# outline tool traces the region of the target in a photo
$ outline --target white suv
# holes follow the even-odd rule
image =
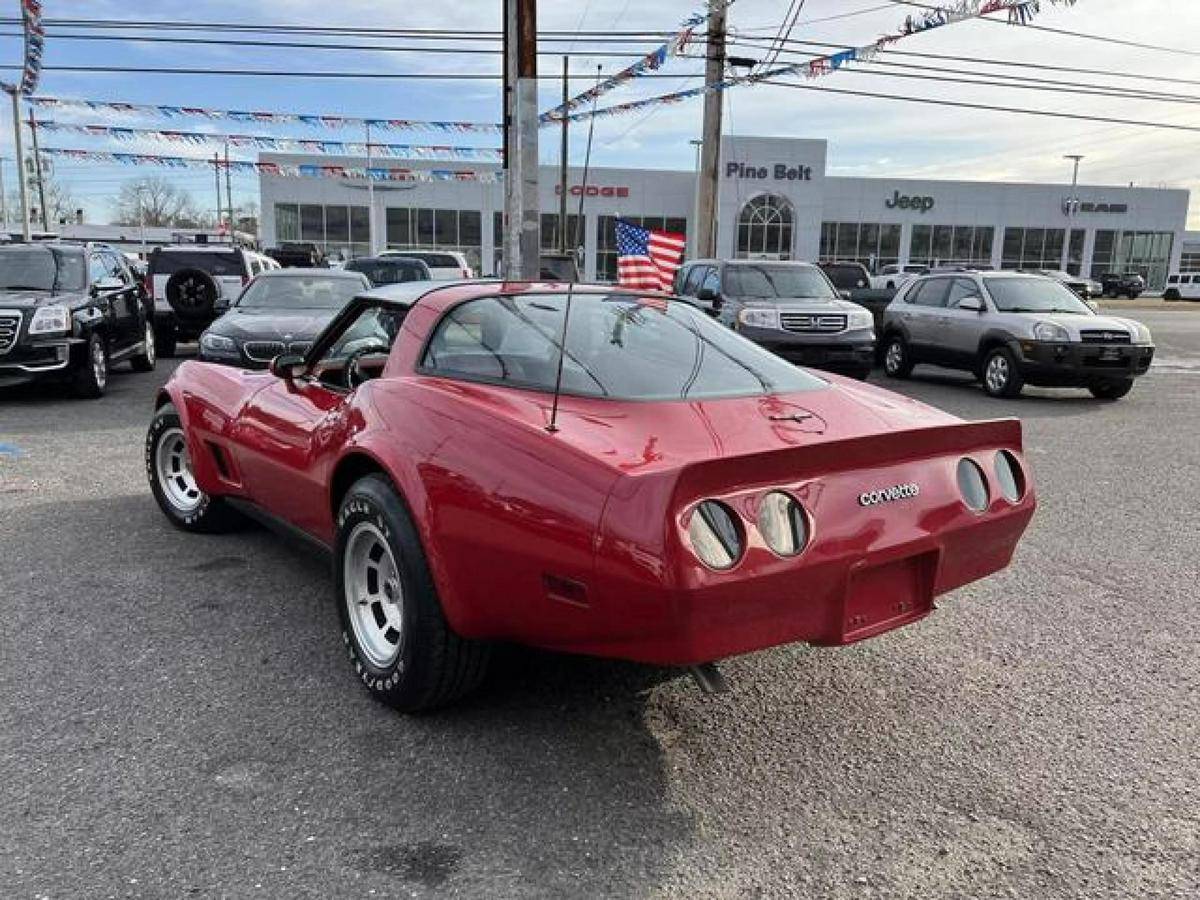
[[[378,256],[400,256],[417,259],[425,263],[429,269],[433,281],[449,281],[475,278],[474,273],[463,253],[457,251],[399,250],[384,250]]]
[[[186,244],[155,248],[148,259],[145,289],[153,300],[156,345],[160,356],[173,356],[178,341],[196,339],[210,323],[229,307],[253,277],[264,271],[279,268],[279,264],[263,254],[226,244]]]

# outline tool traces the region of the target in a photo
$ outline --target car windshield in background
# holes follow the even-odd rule
[[[451,255],[440,253],[431,253],[405,252],[404,257],[416,259],[423,261],[426,265],[432,268],[453,268],[457,269],[461,267],[459,260]]]
[[[364,289],[359,278],[312,275],[294,276],[278,275],[257,279],[248,286],[236,304],[240,308],[305,309],[339,309]]]
[[[373,286],[423,280],[427,280],[426,267],[420,261],[403,258],[391,258],[369,259],[359,258],[346,263],[345,270],[359,272],[365,275]]]
[[[192,251],[160,251],[151,255],[150,269],[153,273],[169,275],[185,269],[198,269],[216,276],[239,276],[244,274],[243,264],[241,254],[236,252]]]
[[[725,267],[723,292],[731,296],[765,298],[810,298],[833,299],[837,296],[822,273],[814,267],[804,266],[738,264]]]
[[[1073,293],[1059,282],[1047,278],[1035,277],[1024,278],[1006,277],[1002,278],[985,278],[984,283],[998,310],[1002,312],[1031,312],[1091,315],[1093,311]]]
[[[56,248],[22,246],[0,250],[0,290],[69,291],[82,290],[85,286],[85,273],[84,258],[81,252],[68,252]]]
[[[639,299],[626,294],[576,294],[572,304],[562,377],[563,393],[626,400],[669,400],[748,396],[815,390],[826,387],[827,383],[747,341],[686,303]],[[463,303],[445,314],[428,346],[423,363],[424,370],[443,375],[550,392],[554,389],[566,298],[563,294],[531,294],[483,298]]]

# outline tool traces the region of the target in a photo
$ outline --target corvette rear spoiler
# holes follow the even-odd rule
[[[677,490],[686,484],[686,492],[701,495],[721,491],[729,486],[729,465],[734,464],[752,480],[776,481],[810,477],[826,472],[866,469],[928,457],[968,453],[976,450],[1005,448],[1019,452],[1022,447],[1022,427],[1019,420],[1012,418],[914,428],[887,433],[827,441],[793,448],[716,459],[687,466],[681,474]]]

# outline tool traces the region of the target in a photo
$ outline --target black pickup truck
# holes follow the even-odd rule
[[[328,267],[328,261],[323,251],[317,244],[310,242],[284,242],[275,248],[267,249],[265,253],[285,268],[323,268]]]
[[[818,264],[833,284],[847,299],[870,310],[874,319],[876,334],[882,335],[884,312],[896,294],[896,288],[873,288],[870,274],[865,265],[855,262],[823,262]]]
[[[1127,272],[1125,273],[1106,273],[1101,276],[1101,283],[1105,297],[1115,298],[1124,295],[1131,299],[1135,299],[1146,290],[1147,285],[1142,275],[1136,272]]]
[[[0,246],[0,387],[34,381],[67,381],[77,396],[96,399],[105,393],[110,366],[119,361],[128,360],[136,371],[150,371],[155,367],[156,357],[152,307],[144,290],[118,251],[105,245],[43,242],[31,244],[17,243]]]

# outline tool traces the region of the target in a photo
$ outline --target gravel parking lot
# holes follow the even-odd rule
[[[1155,330],[1160,362],[1123,402],[1102,404],[1083,391],[1031,390],[1019,401],[991,401],[963,375],[926,370],[901,390],[966,418],[1021,416],[1042,506],[1012,568],[947,598],[938,613],[915,626],[850,649],[787,648],[736,660],[723,667],[734,692],[711,698],[673,671],[513,651],[482,694],[450,712],[405,719],[371,700],[351,675],[339,639],[326,562],[257,528],[225,537],[195,537],[170,529],[149,495],[141,449],[154,389],[169,373],[115,375],[106,398],[92,403],[30,390],[0,395],[0,897],[885,897],[1195,897],[1200,895],[1200,516],[1200,311],[1131,312]]]

